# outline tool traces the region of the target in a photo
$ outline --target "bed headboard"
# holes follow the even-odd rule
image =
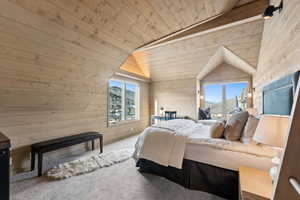
[[[290,115],[293,103],[294,95],[297,85],[299,77],[299,71],[296,72],[291,74],[273,82],[269,84],[263,88],[263,114],[285,115]]]

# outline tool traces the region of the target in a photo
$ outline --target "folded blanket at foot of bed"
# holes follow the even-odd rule
[[[145,159],[150,160],[154,162],[163,166],[171,166],[176,168],[181,169],[187,141],[189,136],[196,134],[200,134],[205,136],[209,131],[209,127],[202,124],[196,123],[192,120],[174,119],[162,124],[146,128],[140,135],[136,143],[135,148],[135,152],[133,157],[137,160],[140,159]]]
[[[153,127],[147,127],[139,137],[136,146],[135,152],[133,158],[138,159],[142,158],[145,159],[150,160],[164,166],[172,166],[181,169],[185,148],[186,140],[186,136],[178,134],[174,131],[169,129]]]

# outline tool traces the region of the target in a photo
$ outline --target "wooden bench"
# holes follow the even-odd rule
[[[42,174],[43,152],[44,153],[67,147],[78,144],[90,141],[92,141],[92,150],[94,150],[94,140],[99,138],[100,142],[100,153],[104,152],[103,151],[103,136],[101,133],[95,132],[86,132],[80,134],[63,137],[46,141],[43,142],[39,142],[31,145],[31,171],[33,171],[35,167],[35,155],[37,152],[38,156],[38,176],[41,176]]]

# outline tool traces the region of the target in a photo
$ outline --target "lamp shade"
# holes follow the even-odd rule
[[[253,140],[259,143],[277,147],[283,147],[283,142],[286,135],[287,135],[289,118],[288,116],[267,115],[262,115],[262,116],[256,129],[255,133],[253,137]]]

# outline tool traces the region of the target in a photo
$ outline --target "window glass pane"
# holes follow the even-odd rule
[[[122,120],[122,112],[123,108],[122,104],[123,98],[122,100],[123,92],[123,83],[118,81],[112,80],[110,80],[109,83],[109,106],[108,117],[109,123],[111,123],[112,124]]]
[[[247,107],[247,94],[248,94],[247,90],[248,84],[244,82],[245,83],[239,83],[219,84],[215,84],[205,85],[204,87],[204,91],[205,97],[204,95],[205,103],[205,109],[210,108],[211,117],[213,118],[217,118],[226,117],[226,114],[230,114],[238,111],[242,111],[246,109]]]
[[[248,84],[244,82],[245,83],[234,83],[226,84],[226,113],[232,113],[238,111],[246,110],[247,108],[247,94],[248,94],[247,90]]]
[[[136,115],[137,107],[136,109],[137,104],[136,100],[137,94],[137,85],[128,83],[126,83],[126,91],[125,108],[125,119],[128,120],[133,120],[137,119],[137,113]]]
[[[205,85],[204,87],[204,91],[205,97],[204,96],[205,102],[205,109],[210,108],[211,117],[214,118],[221,117],[217,115],[220,115],[222,112],[222,85],[220,84],[213,84],[209,85]]]

